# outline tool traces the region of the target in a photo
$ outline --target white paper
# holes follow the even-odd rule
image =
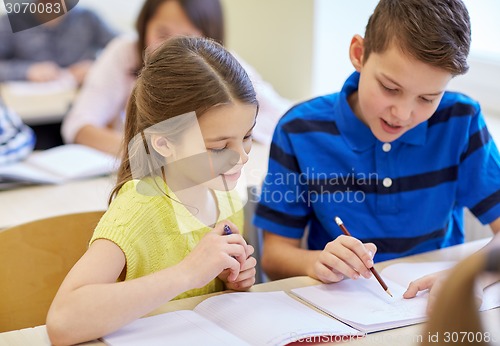
[[[224,345],[250,345],[241,340],[222,329],[212,322],[203,318],[190,310],[182,310],[150,317],[139,319],[122,328],[116,332],[104,337],[104,341],[111,346],[145,346],[184,345],[188,346],[197,345],[217,346]]]
[[[141,319],[135,321],[116,332],[104,337],[104,341],[113,346],[174,345],[283,345],[312,336],[328,336],[330,340],[334,340],[336,335],[340,341],[340,336],[361,336],[360,332],[336,320],[321,314],[291,297],[282,292],[255,292],[231,293],[210,297],[201,303],[192,311],[178,311]]]
[[[116,170],[118,162],[116,158],[112,156],[86,146],[74,144],[69,144],[38,152],[32,153],[26,160],[7,165],[0,167],[0,180],[13,181],[25,181],[35,183],[42,183],[55,184],[77,179],[81,179],[109,174]]]
[[[429,274],[452,268],[458,262],[452,261],[442,261],[440,262],[404,263],[398,263],[387,267],[381,271],[381,275],[401,284],[407,286],[410,282]],[[495,308],[500,306],[500,281],[484,289],[482,303],[478,311],[483,311]]]
[[[458,262],[454,261],[441,261],[439,262],[433,262],[399,263],[391,265],[383,269],[380,273],[385,277],[405,287],[411,282],[424,276],[429,274],[434,273],[441,271],[446,270],[454,266]]]
[[[457,262],[440,262],[398,263],[387,267],[379,273],[393,294],[394,298],[388,296],[374,277],[369,279],[347,280],[332,284],[325,284],[294,289],[291,292],[320,309],[358,329],[367,332],[383,330],[422,322],[426,320],[426,311],[428,295],[427,291],[419,292],[417,297],[405,300],[402,296],[410,282],[429,274],[437,272],[451,268]],[[480,308],[481,311],[494,308],[500,306],[500,282],[485,289],[483,297],[483,302]]]
[[[388,329],[418,323],[424,321],[426,317],[425,313],[427,300],[426,294],[421,294],[412,299],[403,299],[405,288],[396,283],[384,278],[384,280],[392,293],[393,297],[389,296],[382,288],[373,276],[371,279],[345,280],[332,284],[325,284],[300,288],[291,290],[293,293],[322,310],[356,328],[366,332]]]
[[[71,74],[64,74],[62,77],[56,80],[44,82],[13,81],[3,83],[7,93],[17,96],[23,97],[37,95],[44,95],[60,93],[66,92],[69,90],[73,90],[77,88],[77,84],[75,80]]]
[[[218,325],[254,345],[283,345],[309,336],[330,335],[360,335],[359,332],[336,320],[319,313],[290,297],[284,292],[248,292],[227,294],[213,297],[200,303],[194,310],[205,317],[213,321]]]

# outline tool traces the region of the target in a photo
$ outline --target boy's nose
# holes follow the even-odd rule
[[[404,104],[397,104],[399,105],[394,105],[392,108],[392,116],[397,119],[399,120],[397,121],[404,123],[408,121],[411,117],[412,113],[412,108],[410,105]]]

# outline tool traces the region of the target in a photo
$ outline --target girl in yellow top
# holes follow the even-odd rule
[[[207,39],[181,37],[168,40],[147,57],[128,104],[122,160],[109,209],[98,224],[88,250],[68,274],[55,297],[47,317],[47,331],[53,344],[72,344],[101,337],[146,314],[171,299],[208,293],[225,289],[245,290],[254,284],[256,260],[251,256],[254,250],[238,232],[243,226],[241,204],[232,191],[247,160],[258,107],[253,87],[246,73],[236,60],[220,45]],[[224,235],[224,226],[229,226],[234,234]]]

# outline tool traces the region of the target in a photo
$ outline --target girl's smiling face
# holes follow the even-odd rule
[[[248,161],[248,157],[252,144],[252,131],[255,124],[257,109],[255,105],[250,105],[235,101],[229,104],[224,104],[213,107],[197,118],[193,125],[186,129],[178,140],[161,142],[155,139],[157,151],[167,158],[167,182],[175,192],[176,187],[185,188],[201,185],[214,190],[233,190],[240,176],[243,165]]]

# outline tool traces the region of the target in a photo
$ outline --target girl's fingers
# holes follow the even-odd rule
[[[238,276],[240,271],[240,263],[236,260],[233,258],[231,258],[230,261],[230,265],[227,269],[229,270],[228,281],[230,282],[234,282]]]
[[[234,258],[239,262],[240,266],[237,271],[240,271],[241,265],[242,267],[247,259],[245,248],[239,244],[228,244],[226,247],[226,253],[230,256]]]

